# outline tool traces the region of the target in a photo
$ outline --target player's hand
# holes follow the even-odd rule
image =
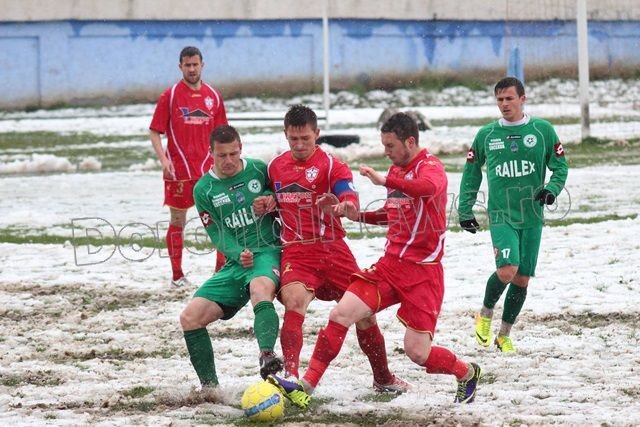
[[[539,201],[540,206],[546,205],[550,205],[554,204],[556,198],[554,194],[548,190],[544,189],[543,189],[536,195],[535,200]]]
[[[335,194],[331,193],[325,193],[320,195],[316,199],[316,205],[324,214],[329,215],[333,215],[333,210],[334,206],[336,206],[340,203],[338,198]]]
[[[164,176],[171,179],[176,180],[175,170],[174,166],[171,161],[167,158],[164,158],[161,162],[162,167]]]
[[[460,221],[460,225],[462,229],[471,233],[474,234],[480,229],[479,224],[475,218],[471,218],[471,219]]]
[[[239,260],[241,265],[245,268],[249,268],[253,266],[253,254],[249,249],[245,249],[240,255]]]
[[[379,185],[384,186],[386,182],[386,177],[383,175],[377,172],[372,168],[368,166],[363,164],[359,169],[361,175],[369,178],[371,182],[375,185]]]
[[[275,211],[277,206],[274,195],[268,195],[266,196],[259,196],[254,199],[253,204],[253,211],[256,216],[261,216],[267,213]]]
[[[346,217],[353,221],[359,221],[360,213],[358,209],[354,203],[350,201],[345,201],[334,207],[334,211],[338,212],[342,216]]]

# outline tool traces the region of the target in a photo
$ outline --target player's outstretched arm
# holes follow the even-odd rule
[[[386,183],[386,177],[367,165],[361,164],[359,169],[361,175],[367,177],[375,185],[379,185],[384,186]]]

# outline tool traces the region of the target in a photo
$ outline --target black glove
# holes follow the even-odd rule
[[[543,189],[536,195],[535,200],[538,200],[540,205],[542,206],[546,204],[546,205],[550,205],[554,204],[556,197],[554,194],[549,191],[545,189]]]
[[[460,221],[460,225],[462,229],[471,233],[474,234],[479,230],[479,224],[476,220],[475,218],[471,218],[471,219]]]

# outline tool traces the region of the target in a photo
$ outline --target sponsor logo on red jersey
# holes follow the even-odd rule
[[[559,157],[564,156],[564,150],[562,144],[559,142],[554,145],[554,148],[556,157]]]
[[[475,160],[475,153],[473,149],[469,149],[466,159],[468,163],[473,163]]]
[[[182,113],[182,117],[185,124],[199,125],[204,124],[208,124],[209,120],[211,120],[212,116],[201,109],[197,109],[193,111],[189,111],[188,107],[179,107],[180,112]]]

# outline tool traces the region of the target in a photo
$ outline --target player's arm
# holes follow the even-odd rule
[[[545,189],[552,193],[556,197],[563,189],[567,179],[568,173],[568,164],[565,155],[564,149],[555,132],[550,124],[550,138],[545,139],[548,141],[547,149],[546,164],[549,170],[551,170],[552,174],[548,183],[545,187]]]
[[[416,177],[411,180],[407,180],[397,177],[387,176],[384,185],[389,189],[398,190],[414,198],[427,197],[432,196],[446,190],[447,182],[446,175],[440,163],[433,162],[433,164],[426,163],[421,165]]]
[[[239,262],[241,254],[245,248],[240,246],[236,238],[236,233],[232,230],[227,229],[224,225],[222,219],[219,214],[219,210],[214,208],[202,192],[198,191],[197,185],[194,189],[194,199],[196,207],[204,227],[214,247],[224,254],[227,259],[232,259]]]
[[[475,220],[472,210],[476,202],[478,193],[482,180],[482,167],[485,161],[485,156],[482,142],[481,141],[481,132],[476,137],[468,153],[461,180],[458,208],[458,213],[460,222],[466,221]]]
[[[162,145],[161,134],[157,131],[151,128],[149,134],[153,149],[157,157],[161,164],[164,176],[171,178],[175,180],[175,170],[173,165],[169,158],[167,157],[164,149]]]
[[[164,175],[173,179],[175,179],[175,170],[162,145],[162,139],[161,135],[165,133],[169,126],[170,117],[169,100],[169,95],[165,92],[159,98],[149,129],[149,136],[154,151],[161,164]]]
[[[215,118],[215,127],[222,125],[227,125],[228,123],[227,115],[226,114],[226,110],[223,99],[220,93],[218,91],[219,100],[219,104]]]

